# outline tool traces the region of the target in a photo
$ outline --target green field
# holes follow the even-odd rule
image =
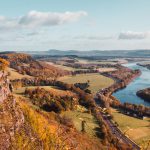
[[[150,118],[148,118],[144,120],[139,119],[125,115],[118,112],[117,110],[113,109],[112,108],[112,113],[114,117],[114,119],[113,120],[117,122],[119,126],[120,129],[124,132],[126,132],[126,136],[127,135],[138,144],[140,144],[141,145],[143,140],[145,141],[149,139],[150,139]]]
[[[74,76],[67,76],[60,78],[61,81],[66,82],[71,84],[78,83],[84,83],[88,81],[89,79],[90,83],[89,82],[90,86],[89,88],[92,92],[93,93],[95,94],[97,91],[103,88],[105,88],[109,86],[115,82],[111,79],[101,75],[97,73],[92,73],[90,74],[82,74]]]
[[[62,116],[65,115],[67,117],[72,119],[75,126],[78,131],[81,131],[82,127],[81,129],[81,124],[82,120],[86,121],[85,127],[86,133],[88,133],[90,136],[95,137],[96,137],[96,129],[100,127],[99,126],[97,120],[90,114],[86,112],[87,111],[83,109],[83,111],[79,110],[75,111],[68,111],[64,112],[61,114]]]

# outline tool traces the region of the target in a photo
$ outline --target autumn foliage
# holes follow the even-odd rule
[[[9,62],[7,60],[0,58],[0,70],[5,70],[7,66],[8,67],[9,66]]]
[[[24,74],[25,74],[36,77],[53,78],[55,78],[66,75],[70,74],[70,72],[69,71],[65,71],[61,69],[45,63],[37,61],[30,56],[30,55],[19,53],[9,53],[7,54],[0,54],[0,58],[6,59],[6,60],[10,62],[10,67],[17,70],[19,73]]]
[[[52,92],[46,90],[43,88],[37,88],[35,89],[26,89],[25,91],[25,95],[29,97],[33,104],[38,106],[46,111],[50,112],[51,111],[55,111],[53,112],[60,113],[62,111],[70,110],[71,108],[71,110],[75,108],[75,107],[78,103],[78,97],[73,97],[69,95],[60,96],[54,93],[50,93]]]

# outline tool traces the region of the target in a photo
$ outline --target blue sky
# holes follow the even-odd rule
[[[54,49],[67,50],[71,49],[82,50],[91,50],[95,49],[97,50],[120,49],[150,49],[150,0],[0,0],[0,50],[43,50]]]

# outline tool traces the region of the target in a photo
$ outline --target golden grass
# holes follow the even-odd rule
[[[89,79],[90,83],[90,87],[89,88],[92,92],[93,93],[95,94],[97,91],[103,88],[105,88],[113,84],[114,82],[113,80],[107,77],[101,75],[97,73],[93,73],[89,74],[81,74],[74,76],[67,76],[59,78],[59,80],[72,84],[77,83],[84,83],[88,81]]]
[[[10,76],[8,78],[11,80],[17,79],[28,78],[32,78],[32,76],[26,75],[21,74],[16,71],[16,70],[11,68],[7,68],[7,70],[10,74]]]
[[[144,120],[143,120],[136,118],[132,117],[119,113],[116,109],[112,109],[112,113],[114,117],[114,122],[115,120],[118,124],[120,129],[124,132],[126,132],[126,136],[127,135],[138,144],[142,145],[143,139],[144,141],[150,139],[150,118],[148,118]]]
[[[25,121],[29,123],[30,126],[34,132],[35,133],[36,133],[38,137],[43,144],[43,148],[47,150],[52,150],[56,149],[57,145],[64,145],[64,149],[68,150],[67,149],[68,146],[64,144],[62,140],[61,142],[61,137],[59,137],[57,136],[58,124],[50,123],[50,121],[46,119],[43,115],[39,113],[35,110],[34,110],[30,104],[28,104],[26,100],[21,98],[16,97],[17,99],[17,101],[24,114],[25,118]],[[21,147],[24,144],[22,140],[24,137],[21,136],[23,135],[20,135],[18,140],[21,139],[20,143],[21,144],[17,145]]]
[[[56,88],[58,87],[52,86],[28,86],[26,87],[22,87],[15,90],[14,91],[15,94],[23,94],[24,93],[26,88],[30,89],[34,89],[38,87],[40,88],[44,88],[46,90],[59,96],[65,96],[66,95],[71,96],[75,96],[75,94],[73,92],[59,89]]]

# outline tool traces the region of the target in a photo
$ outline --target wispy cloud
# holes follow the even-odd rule
[[[109,40],[115,38],[112,36],[105,36],[101,35],[103,36],[95,35],[89,35],[91,36],[85,35],[81,35],[73,37],[73,39],[77,39],[82,40],[80,39],[85,40]]]
[[[74,22],[78,21],[81,17],[86,16],[87,16],[87,12],[83,11],[74,12],[70,12],[68,11],[63,13],[53,12],[44,12],[34,11],[30,11],[30,12],[23,16],[14,18],[8,18],[4,16],[0,16],[0,29],[4,29],[27,28],[32,28],[44,26],[53,26],[60,25],[72,22]]]
[[[26,34],[28,36],[34,36],[40,34],[37,32],[31,32]]]
[[[150,32],[138,32],[129,31],[125,32],[121,32],[119,35],[118,39],[125,40],[126,40],[129,39],[127,40],[134,39],[139,39],[137,40],[145,39],[149,37],[150,37]]]

